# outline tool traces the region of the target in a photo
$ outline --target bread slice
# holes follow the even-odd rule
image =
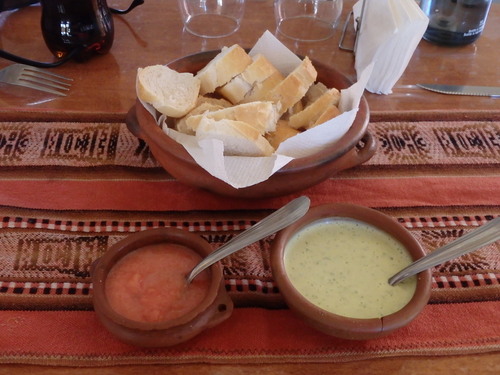
[[[222,141],[224,145],[224,154],[228,156],[270,156],[275,150],[264,137],[253,127],[244,122],[225,119],[219,120],[215,120],[207,118],[203,118],[197,129],[196,136],[198,140],[209,139],[218,139]]]
[[[309,58],[306,56],[299,66],[292,71],[287,77],[272,89],[270,91],[265,97],[265,99],[273,102],[277,105],[280,116],[284,113],[302,98],[317,78],[317,72]]]
[[[264,101],[269,92],[281,82],[285,79],[282,73],[277,71],[263,81],[255,83],[249,92],[245,96],[241,102],[246,103],[256,101]]]
[[[277,149],[281,143],[287,139],[300,133],[300,131],[289,126],[287,121],[283,120],[279,120],[276,127],[276,130],[266,135],[266,137],[273,148]]]
[[[274,104],[270,102],[258,102],[245,103],[230,107],[208,112],[198,115],[191,116],[186,119],[186,126],[193,131],[196,131],[203,118],[209,118],[217,121],[225,119],[245,122],[246,123],[256,129],[261,135],[271,131],[274,131],[278,120],[278,116],[276,108]]]
[[[150,104],[161,113],[167,116],[177,118],[183,116],[195,107],[199,93],[200,85],[200,80],[189,73],[180,73],[163,65],[154,65],[143,68],[139,68],[137,74],[137,94],[139,98],[145,102]]]
[[[217,89],[217,92],[232,103],[237,104],[241,102],[245,96],[252,88],[252,84],[243,79],[240,74],[232,79],[232,80],[225,85]]]
[[[289,126],[296,129],[307,128],[311,125],[315,123],[323,112],[329,107],[335,103],[338,103],[338,99],[340,95],[340,93],[337,89],[333,88],[334,89],[329,89],[319,96],[315,101],[311,103],[307,106],[301,111],[290,116],[289,119]]]
[[[232,106],[232,103],[227,100],[223,98],[217,98],[209,96],[202,96],[200,95],[197,100],[197,102],[196,106],[200,105],[204,103],[207,103],[222,107],[222,108],[226,108]]]
[[[213,58],[209,63],[196,74],[196,77],[200,79],[201,83],[200,91],[201,95],[214,92],[217,88],[226,84],[234,77],[244,71],[246,67],[252,63],[252,59],[243,48],[236,44],[230,47],[223,47],[220,53]]]
[[[307,129],[314,127],[332,119],[337,116],[341,113],[338,107],[332,104],[321,114],[315,122],[307,127]]]
[[[217,89],[217,92],[234,104],[240,103],[248,92],[250,91],[255,84],[260,83],[267,79],[270,76],[278,71],[269,61],[266,57],[261,54],[258,54],[253,57],[253,62],[247,66],[245,70],[223,86]]]
[[[288,118],[293,115],[300,112],[304,109],[304,105],[303,100],[304,99],[300,100],[287,110],[289,111],[282,116]]]
[[[193,109],[184,116],[175,122],[175,127],[177,131],[187,134],[191,135],[195,135],[194,129],[189,128],[186,122],[187,118],[208,112],[230,107],[232,104],[228,100],[221,98],[215,98],[208,96],[203,96],[199,95],[197,100],[196,105]]]
[[[325,85],[321,82],[315,82],[314,84],[310,86],[304,97],[305,106],[313,102],[317,99],[328,90],[327,86]]]
[[[181,118],[177,121],[175,126],[177,131],[190,135],[195,135],[195,130],[188,125],[187,121],[190,117],[204,114],[212,111],[216,111],[224,108],[226,108],[218,104],[211,102],[203,102],[197,106],[187,114]]]

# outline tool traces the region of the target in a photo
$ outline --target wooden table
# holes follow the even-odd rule
[[[42,119],[75,118],[79,120],[88,119],[109,119],[122,120],[135,99],[135,74],[138,67],[154,64],[162,64],[183,56],[201,51],[216,49],[237,43],[245,47],[252,47],[264,30],[276,31],[272,8],[272,1],[247,0],[246,13],[240,29],[235,35],[218,39],[203,39],[184,32],[177,7],[160,0],[148,0],[145,5],[139,7],[126,16],[114,16],[115,38],[112,49],[107,55],[94,57],[84,63],[70,62],[53,70],[73,78],[74,82],[69,97],[61,98],[27,89],[1,84],[0,97],[0,115],[5,119],[23,117]],[[482,112],[487,116],[498,115],[500,111],[499,101],[486,98],[448,96],[426,92],[414,85],[418,83],[436,83],[486,85],[500,85],[500,66],[495,63],[500,35],[498,27],[500,23],[500,5],[494,4],[483,35],[473,45],[451,48],[437,46],[422,40],[404,75],[397,84],[391,96],[367,94],[372,116],[376,117],[388,112],[404,113],[419,112],[435,116],[434,111],[461,113],[466,116],[472,112],[478,114]],[[12,53],[40,61],[53,61],[52,57],[42,38],[39,26],[40,7],[33,6],[14,13],[7,12],[0,15],[0,47]],[[344,15],[340,21],[336,34],[325,42],[317,43],[296,43],[286,39],[281,40],[293,51],[331,65],[355,80],[353,53],[339,50],[338,45],[342,25],[353,1],[349,0],[344,3]],[[0,68],[11,64],[6,60],[0,60]]]
[[[37,120],[122,121],[135,100],[135,75],[137,67],[165,63],[182,56],[237,43],[245,47],[251,47],[265,29],[274,31],[275,26],[271,0],[247,0],[246,13],[240,31],[229,37],[218,39],[202,39],[183,32],[179,14],[174,1],[149,0],[127,16],[114,16],[115,38],[111,52],[103,56],[96,56],[84,63],[70,62],[53,70],[73,78],[74,82],[69,97],[61,98],[23,88],[0,84],[0,119],[5,120]],[[494,3],[484,33],[476,43],[462,47],[448,48],[421,42],[403,76],[396,85],[393,94],[388,96],[367,93],[372,118],[383,118],[388,114],[409,118],[416,116],[433,118],[440,117],[445,118],[451,114],[465,118],[496,119],[500,117],[500,100],[491,98],[449,96],[427,92],[416,87],[415,83],[438,83],[484,85],[500,85],[500,68],[498,64],[498,48],[500,41],[500,5]],[[342,374],[361,373],[426,374],[430,373],[451,374],[461,373],[500,374],[500,353],[446,357],[420,357],[384,359],[335,364],[327,364],[221,365],[143,366],[132,366],[99,368],[99,374],[129,374],[141,372],[180,374],[238,373],[249,374],[257,371],[262,374],[301,373],[335,373]],[[9,52],[40,61],[49,61],[53,59],[44,43],[39,30],[40,7],[34,6],[15,12],[0,13],[0,46]],[[286,39],[281,39],[292,51],[332,65],[355,80],[352,53],[337,49],[340,33],[339,27],[336,34],[326,42],[298,44]],[[70,372],[80,374],[95,373],[98,369],[49,367],[22,365],[6,365],[0,368],[0,374],[22,374],[34,372],[56,374]],[[342,24],[354,1],[346,0]],[[0,68],[9,65],[10,61],[0,60]]]

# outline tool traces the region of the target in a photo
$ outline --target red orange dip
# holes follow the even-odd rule
[[[201,260],[201,256],[192,250],[182,245],[164,243],[146,246],[128,254],[118,261],[116,265],[110,271],[105,283],[105,291],[109,304],[116,312],[129,319],[141,322],[161,322],[179,318],[195,308],[206,296],[210,282],[208,273],[204,272],[197,276],[189,285],[186,281],[186,276],[197,263]]]

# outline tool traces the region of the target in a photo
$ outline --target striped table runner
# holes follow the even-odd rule
[[[441,355],[500,350],[500,243],[495,244],[434,268],[431,300],[424,312],[410,325],[385,338],[360,342],[352,342],[329,337],[312,330],[287,310],[275,285],[269,263],[270,236],[223,260],[226,287],[237,307],[228,321],[184,344],[171,348],[143,350],[120,343],[100,325],[92,310],[92,287],[89,276],[90,265],[111,245],[131,233],[158,227],[177,227],[199,234],[216,248],[295,196],[308,195],[314,205],[330,202],[350,202],[375,208],[391,216],[409,230],[428,252],[455,239],[500,215],[500,121],[393,121],[370,123],[369,129],[378,141],[377,153],[366,164],[339,174],[316,186],[289,196],[259,200],[225,198],[181,184],[169,176],[152,157],[146,145],[133,136],[123,123],[0,122],[0,328],[0,363],[24,363],[84,366],[141,363],[243,362],[252,363],[291,361],[330,362],[404,355]]]

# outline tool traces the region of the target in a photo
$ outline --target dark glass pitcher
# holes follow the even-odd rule
[[[114,26],[111,12],[105,0],[41,0],[42,9],[41,24],[42,33],[45,41],[48,47],[57,58],[63,58],[70,53],[78,49],[79,51],[74,58],[80,59],[84,59],[95,53],[100,54],[108,53],[113,43],[114,35]]]

